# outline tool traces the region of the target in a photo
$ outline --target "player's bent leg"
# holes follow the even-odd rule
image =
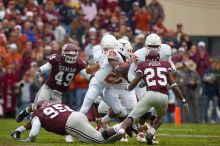
[[[112,107],[113,112],[119,116],[117,117],[125,117],[127,115],[127,111],[126,111],[125,107],[122,106],[120,101],[119,96],[115,90],[114,88],[105,88],[103,92],[104,94],[103,93],[103,98],[104,102],[108,104],[110,107],[111,109]]]
[[[105,141],[105,140],[100,132],[99,132],[92,126],[90,124],[86,116],[83,114],[79,112],[73,112],[69,117],[66,124],[66,132],[71,135],[75,137],[80,141],[82,141],[88,143],[104,143]]]
[[[101,95],[102,89],[100,88],[103,88],[98,86],[92,85],[90,85],[88,90],[85,96],[82,106],[80,110],[81,113],[86,114],[87,114],[93,103],[97,97]]]

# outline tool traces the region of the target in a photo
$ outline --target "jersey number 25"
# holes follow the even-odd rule
[[[146,83],[147,81],[148,86],[154,86],[158,84],[162,86],[166,86],[167,84],[167,79],[165,74],[163,73],[168,71],[166,70],[168,69],[161,67],[156,68],[155,70],[151,68],[147,68],[144,70],[144,74],[147,74],[146,79]],[[156,77],[158,78],[155,78]]]

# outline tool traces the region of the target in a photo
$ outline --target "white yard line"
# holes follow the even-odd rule
[[[184,134],[177,134],[173,135],[175,134],[161,133],[157,133],[159,134],[155,134],[158,136],[171,137],[185,137],[189,138],[187,137],[198,138],[220,138],[220,136],[216,135],[198,135]]]

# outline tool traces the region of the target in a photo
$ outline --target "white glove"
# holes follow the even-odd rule
[[[146,86],[145,82],[142,80],[141,80],[138,85],[141,89],[142,88]]]
[[[189,112],[189,106],[185,99],[184,100],[183,98],[182,103],[184,107],[184,109],[187,115]]]
[[[172,70],[171,73],[175,75],[177,75],[175,76],[179,79],[182,75],[182,72],[178,70]]]
[[[36,73],[35,71],[34,77],[35,79],[39,79],[41,75],[41,74],[38,70]]]

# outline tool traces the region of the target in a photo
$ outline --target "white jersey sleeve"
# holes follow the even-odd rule
[[[165,44],[161,44],[160,53],[160,60],[165,60],[169,62],[173,70],[176,70],[176,68],[173,62],[172,61],[171,47],[169,45]]]
[[[100,67],[101,65],[104,61],[106,57],[106,55],[105,55],[103,50],[96,50],[98,51],[94,52],[93,57],[94,61],[99,64]]]
[[[146,61],[145,60],[145,59],[148,53],[148,49],[145,47],[143,48],[142,48],[134,52],[134,54],[137,58],[138,62]]]

